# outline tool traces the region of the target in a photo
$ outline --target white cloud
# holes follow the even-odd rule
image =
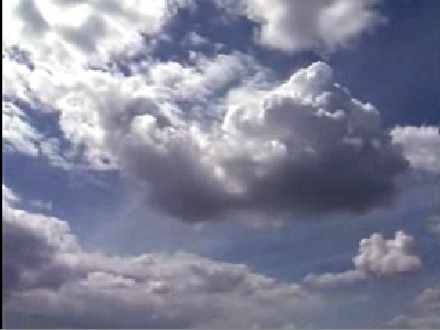
[[[414,250],[415,241],[413,237],[406,234],[402,231],[397,231],[394,239],[387,240],[380,234],[373,234],[370,238],[361,240],[359,249],[359,253],[353,260],[356,268],[367,273],[372,273],[379,276],[392,274],[402,272],[410,272],[420,269],[422,265],[420,258],[414,254]]]
[[[106,61],[113,55],[123,51],[133,52],[146,46],[142,34],[154,35],[160,32],[162,28],[177,12],[180,7],[194,5],[191,0],[166,0],[144,1],[132,0],[128,1],[102,0],[83,1],[57,0],[44,1],[24,0],[5,1],[2,14],[3,24],[3,46],[17,45],[31,53],[35,61],[42,61],[67,65],[76,64],[86,64],[91,61]]]
[[[12,151],[16,151],[32,157],[38,156],[39,149],[38,144],[41,139],[42,141],[42,136],[35,128],[30,125],[26,115],[18,107],[11,103],[3,101],[2,104],[2,135],[3,147]]]
[[[391,132],[393,143],[402,147],[405,156],[409,161],[412,167],[419,170],[429,171],[435,174],[440,174],[440,127],[432,126],[422,126],[418,127],[410,126],[404,127],[396,127]]]
[[[187,253],[166,254],[156,253],[145,254],[135,257],[118,257],[84,251],[79,245],[66,222],[59,219],[18,209],[6,202],[3,211],[3,240],[6,252],[3,259],[3,288],[7,298],[4,302],[5,322],[11,326],[30,324],[46,327],[58,325],[66,327],[165,327],[170,328],[179,327],[281,327],[287,323],[301,324],[322,305],[316,295],[308,292],[296,284],[283,283],[252,271],[247,266],[218,262]]]
[[[385,19],[376,8],[381,1],[377,0],[311,0],[307,1],[297,0],[276,0],[272,1],[258,0],[242,0],[238,5],[226,0],[215,0],[217,4],[231,12],[244,15],[259,25],[257,32],[257,40],[263,45],[286,51],[310,50],[332,50],[339,46],[344,46],[375,26],[385,22]]]
[[[401,273],[412,272],[419,270],[422,266],[422,261],[415,253],[414,249],[415,245],[415,241],[413,237],[404,233],[403,231],[397,231],[393,239],[386,240],[381,234],[375,233],[369,238],[362,239],[359,244],[359,252],[353,259],[354,269],[338,273],[314,274],[310,274],[305,277],[304,282],[308,285],[320,288],[325,288],[338,287],[342,285],[348,285],[374,277],[390,276]]]
[[[351,285],[358,282],[366,280],[369,276],[367,274],[361,271],[357,270],[349,270],[340,273],[308,274],[304,279],[304,283],[309,286],[315,288],[337,288],[343,286]]]
[[[424,290],[417,296],[409,314],[399,315],[389,322],[389,326],[397,328],[429,329],[440,328],[440,288],[429,288]]]
[[[6,186],[7,185],[2,184],[2,201],[8,205],[12,203],[18,202],[20,199],[11,189]]]
[[[35,158],[40,157],[44,157],[51,165],[61,167],[67,169],[71,167],[70,163],[64,156],[60,149],[58,139],[47,137],[34,127],[32,122],[29,117],[22,109],[12,102],[2,100],[2,138],[3,152],[10,153],[17,153]]]

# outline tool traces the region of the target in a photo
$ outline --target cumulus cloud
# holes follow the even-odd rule
[[[56,63],[70,64],[75,63],[86,64],[90,61],[104,60],[121,51],[132,51],[144,47],[143,35],[156,35],[163,27],[177,12],[179,8],[194,5],[193,1],[187,0],[124,1],[106,0],[81,1],[61,0],[39,1],[29,0],[6,1],[3,7],[3,45],[7,46],[19,44],[22,48],[31,52],[35,60]]]
[[[258,24],[256,33],[258,42],[266,46],[286,51],[310,50],[332,50],[339,46],[343,46],[355,39],[365,32],[386,21],[377,8],[381,0],[314,0],[310,1],[292,0],[277,0],[273,1],[257,0],[247,0],[237,1],[239,4],[226,0],[215,0],[217,4],[231,12],[243,15]]]
[[[289,323],[300,324],[312,311],[320,307],[321,303],[317,296],[308,292],[298,285],[280,282],[252,271],[247,266],[220,262],[185,253],[168,254],[154,253],[145,254],[135,257],[120,257],[85,251],[71,232],[67,223],[59,219],[18,209],[14,204],[10,203],[8,189],[4,186],[3,201],[3,240],[4,244],[3,271],[4,313],[7,326],[50,327],[54,326],[107,328],[112,327],[146,328],[151,327],[165,328],[186,327],[281,327]]]
[[[429,288],[422,291],[416,298],[413,304],[411,312],[408,314],[399,315],[390,321],[389,325],[396,328],[431,329],[440,328],[440,288]]]
[[[334,81],[332,68],[320,61],[296,72],[286,81],[278,85],[270,81],[270,73],[250,57],[239,53],[209,57],[200,56],[191,64],[149,61],[140,68],[142,75],[124,76],[98,70],[86,70],[79,72],[50,72],[37,68],[29,72],[26,82],[31,94],[50,109],[59,113],[59,125],[66,138],[83,153],[85,158],[97,168],[117,168],[147,190],[149,202],[161,210],[187,220],[204,220],[216,218],[232,212],[258,212],[277,216],[295,211],[315,212],[334,211],[362,212],[372,207],[390,202],[394,193],[394,180],[407,166],[398,148],[391,143],[387,132],[382,129],[379,111],[372,105],[353,98],[347,90]],[[10,74],[15,84],[21,85],[17,75]],[[24,88],[12,88],[12,94]]]
[[[123,121],[114,115],[116,111],[101,113],[107,134],[107,142],[119,153],[118,158],[126,172],[140,181],[145,181],[149,187],[153,204],[184,219],[202,220],[232,211],[262,211],[270,213],[280,213],[294,211],[349,211],[358,212],[389,201],[394,189],[394,178],[406,168],[406,163],[397,149],[392,146],[386,133],[381,128],[379,112],[371,105],[355,99],[343,88],[334,82],[332,69],[321,61],[294,73],[289,80],[268,90],[244,89],[229,94],[225,113],[213,119],[189,117],[178,108],[158,106],[154,99],[138,100],[137,112]]]
[[[413,237],[404,233],[403,231],[397,231],[394,239],[387,240],[380,234],[374,234],[369,238],[361,240],[359,249],[359,253],[353,260],[356,268],[362,271],[379,275],[388,275],[396,273],[414,271],[420,269],[422,264],[420,258],[414,254],[414,250],[415,241]]]
[[[436,174],[440,174],[440,127],[436,126],[421,126],[419,127],[409,126],[403,127],[395,127],[391,132],[393,143],[402,147],[404,154],[414,169],[426,171]]]
[[[412,272],[419,270],[422,266],[422,261],[415,253],[414,249],[415,245],[415,241],[413,237],[404,233],[403,231],[397,231],[395,235],[394,239],[385,239],[381,234],[375,233],[369,238],[362,239],[359,244],[359,252],[353,259],[354,269],[346,271],[340,273],[310,274],[305,277],[304,282],[308,285],[321,288],[338,287],[342,285],[348,285],[374,277],[379,277],[390,276],[401,273]]]

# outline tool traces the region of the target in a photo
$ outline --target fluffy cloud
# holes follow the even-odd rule
[[[257,39],[263,45],[286,51],[333,49],[339,46],[343,46],[365,32],[386,21],[376,8],[381,0],[313,0],[309,1],[293,0],[276,0],[272,1],[258,0],[242,0],[239,4],[226,0],[216,0],[215,2],[229,11],[244,15],[258,24]]]
[[[327,287],[336,287],[350,284],[367,279],[373,276],[378,277],[389,276],[401,273],[412,272],[419,270],[422,266],[422,261],[415,253],[414,248],[415,242],[413,237],[399,230],[395,235],[394,239],[385,239],[381,234],[375,233],[370,238],[362,239],[359,244],[359,253],[353,258],[354,270],[350,270],[339,273],[329,273],[317,275],[311,274],[305,277],[304,282],[310,286],[322,288]]]
[[[394,144],[399,145],[403,148],[404,154],[409,161],[412,167],[416,169],[431,172],[435,174],[440,174],[440,127],[432,126],[423,126],[419,127],[408,126],[404,127],[396,127],[391,132],[392,139]]]
[[[424,290],[417,296],[412,308],[411,314],[405,315],[400,315],[394,318],[389,324],[390,326],[398,328],[408,328],[419,329],[423,328],[430,329],[440,328],[440,288],[429,288]]]
[[[393,178],[405,169],[406,163],[397,149],[392,146],[387,135],[381,128],[379,112],[371,105],[352,98],[346,90],[334,82],[332,69],[321,61],[297,72],[285,83],[267,90],[241,88],[229,94],[224,114],[211,119],[204,117],[195,119],[172,106],[162,107],[153,99],[138,99],[135,113],[121,121],[117,110],[101,114],[105,127],[107,142],[117,152],[121,165],[129,175],[148,184],[153,204],[185,219],[201,220],[231,211],[262,211],[273,214],[294,211],[360,211],[388,202],[394,191]]]
[[[56,63],[71,64],[72,61],[83,64],[93,61],[109,59],[113,55],[124,50],[132,52],[143,47],[145,42],[143,36],[157,34],[162,28],[177,12],[180,7],[193,5],[191,0],[121,1],[109,0],[78,1],[64,0],[37,1],[31,0],[15,0],[5,2],[3,17],[3,45],[8,46],[18,44],[22,48],[31,52],[35,60]]]
[[[238,53],[210,58],[199,56],[190,64],[148,61],[137,68],[143,75],[124,76],[97,70],[84,70],[80,72],[48,72],[38,67],[28,71],[25,82],[33,98],[59,114],[59,125],[66,138],[83,153],[85,159],[96,168],[118,168],[148,191],[148,200],[159,209],[187,220],[205,220],[219,217],[231,212],[258,212],[277,216],[294,211],[341,211],[360,212],[374,206],[388,203],[394,194],[394,178],[406,168],[406,162],[381,126],[379,111],[372,105],[353,98],[347,90],[334,81],[332,69],[326,63],[318,62],[296,72],[285,82],[277,86],[269,81],[270,74],[250,57]],[[20,86],[24,74],[9,74],[14,84]],[[25,88],[10,88],[13,94]]]
[[[413,253],[415,243],[414,238],[399,230],[395,235],[394,239],[387,240],[380,234],[373,234],[370,238],[361,240],[359,250],[359,254],[353,259],[356,269],[369,273],[372,273],[379,276],[392,274],[402,272],[406,272],[418,270],[422,264],[420,258]]]
[[[125,327],[136,328],[156,327],[160,328],[191,327],[281,327],[288,323],[300,322],[321,304],[317,297],[295,284],[281,283],[271,278],[253,272],[246,266],[218,262],[187,253],[165,254],[154,253],[131,257],[119,257],[84,251],[79,245],[66,222],[55,218],[18,209],[15,205],[20,199],[15,196],[11,202],[11,191],[3,186],[3,239],[5,250],[3,261],[3,291],[6,299],[4,308],[6,324],[10,326],[69,327]]]

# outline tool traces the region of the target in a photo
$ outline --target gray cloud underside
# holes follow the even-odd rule
[[[154,207],[183,219],[200,221],[214,219],[239,211],[281,215],[293,212],[318,212],[337,211],[362,212],[379,205],[385,205],[391,201],[395,192],[394,179],[408,167],[399,147],[392,143],[388,133],[381,127],[380,114],[373,105],[354,99],[347,90],[334,81],[332,69],[326,63],[318,62],[296,72],[286,81],[278,85],[267,81],[267,72],[250,57],[239,53],[219,55],[211,59],[201,56],[191,65],[183,65],[176,62],[157,63],[147,62],[142,74],[129,77],[117,76],[107,72],[85,70],[80,74],[47,75],[42,69],[30,71],[27,83],[36,97],[49,108],[60,113],[60,127],[66,138],[85,152],[85,156],[99,168],[117,168],[147,191],[148,200]],[[23,92],[18,82],[24,77],[19,69],[11,69],[4,79],[12,82],[6,93],[15,94]]]

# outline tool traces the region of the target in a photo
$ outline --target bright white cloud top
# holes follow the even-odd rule
[[[159,33],[164,25],[176,12],[181,7],[190,5],[190,0],[119,1],[109,0],[76,1],[64,0],[36,1],[30,0],[5,1],[3,17],[3,46],[18,45],[23,49],[32,52],[36,61],[47,61],[69,65],[76,62],[83,64],[96,61],[105,61],[123,51],[133,52],[144,44],[143,35],[153,35]]]
[[[237,1],[221,0],[215,0],[219,5],[227,8],[230,13],[242,15],[257,23],[258,27],[256,31],[257,41],[265,46],[290,52],[304,50],[333,50],[338,47],[345,46],[366,32],[381,24],[385,23],[386,19],[377,11],[377,6],[382,1],[378,0],[313,0],[309,1],[295,0],[276,0],[272,1],[258,0],[241,0]]]
[[[304,282],[312,287],[325,288],[334,288],[339,286],[348,285],[374,277],[385,277],[401,273],[414,272],[420,270],[422,266],[421,258],[415,254],[415,241],[413,237],[406,234],[402,231],[395,232],[395,238],[387,240],[380,234],[376,233],[369,238],[362,239],[359,244],[359,253],[353,258],[354,270],[350,270],[339,273],[329,273],[317,275],[315,274],[310,274],[305,277]]]

